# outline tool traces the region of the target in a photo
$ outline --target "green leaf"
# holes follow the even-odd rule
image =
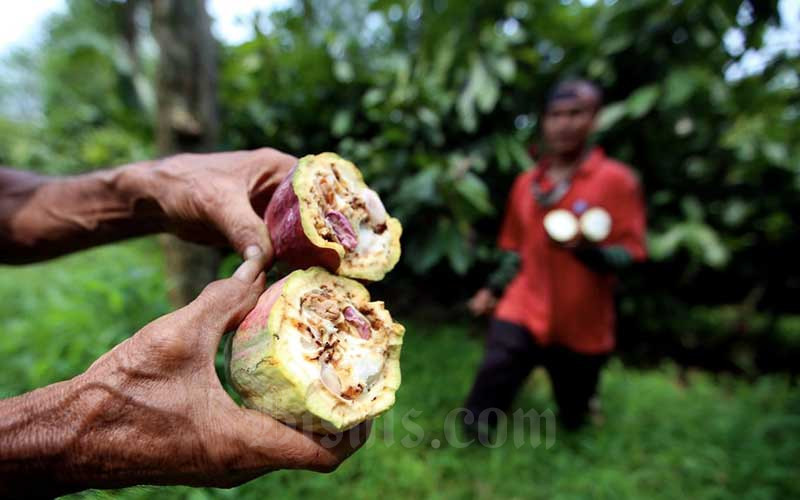
[[[412,176],[404,179],[399,189],[393,198],[394,203],[401,205],[425,203],[433,203],[438,201],[437,183],[441,174],[440,170],[433,168],[429,168],[419,172]]]
[[[600,49],[603,54],[610,55],[622,51],[631,45],[633,41],[633,33],[619,32],[605,38],[600,44]]]
[[[439,238],[445,249],[450,266],[457,274],[461,275],[465,274],[471,264],[472,258],[471,253],[464,239],[457,226],[450,219],[441,219],[439,229]]]
[[[762,143],[761,149],[764,155],[770,162],[776,165],[781,166],[787,165],[789,161],[789,151],[787,145],[783,143],[772,141]]]
[[[695,222],[702,221],[704,214],[703,208],[699,201],[694,196],[688,196],[681,199],[681,207],[688,220]]]
[[[492,59],[492,65],[495,72],[504,82],[508,83],[512,81],[516,74],[516,64],[514,59],[509,56],[503,56]]]
[[[602,133],[612,128],[619,121],[626,116],[627,112],[626,103],[624,102],[619,102],[608,105],[603,108],[598,118],[596,128],[598,132]]]
[[[716,231],[706,224],[696,224],[692,226],[687,239],[697,247],[705,264],[714,268],[719,268],[723,267],[727,264],[729,257],[728,251],[717,235]]]
[[[383,102],[386,98],[386,93],[384,89],[378,88],[372,88],[365,93],[362,99],[362,103],[365,107],[370,108],[375,106]]]
[[[477,210],[481,213],[487,215],[494,213],[494,208],[490,202],[488,189],[484,182],[477,176],[469,172],[455,182],[455,190]]]
[[[690,98],[697,88],[697,82],[695,76],[691,71],[685,70],[675,70],[669,74],[665,83],[664,94],[664,106],[671,107],[677,107],[682,105]]]
[[[476,86],[476,102],[479,110],[485,114],[493,110],[500,96],[499,87],[499,82],[487,72],[482,63],[478,66],[481,68],[480,77]]]
[[[630,117],[634,119],[640,118],[650,111],[658,99],[660,92],[659,88],[655,85],[650,85],[640,88],[636,91],[625,101],[627,111]]]
[[[481,58],[475,57],[471,65],[467,85],[459,96],[457,103],[457,109],[462,126],[468,133],[477,130],[477,114],[476,109],[486,114],[493,110],[499,98],[499,81],[488,72]]]
[[[343,60],[338,60],[334,62],[333,71],[335,78],[339,81],[345,83],[351,82],[355,76],[355,72],[352,64],[347,61]]]
[[[334,115],[331,126],[331,132],[336,137],[342,137],[350,131],[352,124],[352,112],[345,110],[340,110]]]
[[[440,120],[439,116],[430,109],[426,107],[422,107],[417,110],[417,115],[421,122],[428,126],[432,128],[438,128],[440,125]]]
[[[662,233],[658,233],[652,232],[648,234],[648,250],[651,258],[656,261],[661,261],[673,256],[676,252],[684,237],[684,231],[682,226],[677,225]]]
[[[452,269],[459,275],[464,275],[468,270],[472,262],[471,254],[463,240],[459,239],[460,240],[449,245],[447,256]]]

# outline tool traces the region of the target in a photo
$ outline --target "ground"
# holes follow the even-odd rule
[[[410,498],[787,498],[800,496],[800,387],[785,376],[767,376],[750,380],[683,369],[668,363],[648,369],[633,369],[614,359],[604,373],[600,390],[605,420],[572,435],[552,425],[547,412],[554,410],[545,373],[534,372],[514,408],[534,411],[543,416],[538,436],[508,421],[506,437],[490,444],[460,447],[463,437],[452,431],[450,412],[461,405],[481,356],[481,324],[443,324],[402,317],[408,328],[402,359],[403,381],[395,408],[377,423],[367,446],[330,475],[296,471],[279,471],[232,490],[140,487],[111,492],[90,492],[76,497],[150,498],[154,493],[173,498],[315,498],[335,499]],[[94,359],[152,319],[168,311],[163,285],[160,253],[154,241],[146,239],[99,249],[40,265],[3,269],[0,285],[0,358],[4,360],[0,396],[7,397],[80,373]]]

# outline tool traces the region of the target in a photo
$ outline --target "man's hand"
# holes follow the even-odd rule
[[[264,148],[258,150],[203,154],[183,154],[163,159],[148,167],[137,170],[142,190],[156,206],[164,221],[165,229],[184,239],[195,242],[222,245],[228,244],[242,256],[249,247],[257,248],[268,257],[272,258],[272,249],[263,215],[272,193],[296,163],[296,158],[274,149]]]
[[[491,313],[496,306],[497,300],[489,288],[480,288],[468,303],[468,306],[473,315],[480,316]]]
[[[47,177],[0,167],[0,261],[7,263],[24,263],[42,260],[97,245],[157,232],[170,231],[189,241],[230,246],[243,256],[259,250],[270,259],[272,250],[263,214],[273,192],[297,161],[294,157],[273,149],[264,148],[260,150],[205,154],[183,154],[151,162],[144,162],[68,177]]]
[[[0,409],[0,496],[19,494],[57,494],[89,488],[122,487],[137,484],[179,484],[230,487],[277,469],[292,468],[331,471],[364,443],[369,434],[368,423],[338,435],[322,436],[300,433],[256,411],[238,407],[224,391],[215,373],[214,358],[223,333],[235,327],[254,306],[265,285],[263,269],[266,256],[260,255],[245,262],[230,279],[212,282],[197,299],[184,308],[153,322],[95,362],[86,372],[72,380],[1,402]]]

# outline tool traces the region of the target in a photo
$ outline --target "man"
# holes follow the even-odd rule
[[[31,497],[59,495],[88,488],[115,488],[138,484],[180,484],[230,487],[279,468],[299,468],[330,471],[362,445],[368,434],[368,424],[336,436],[320,437],[301,433],[255,411],[238,407],[224,391],[215,373],[214,359],[222,334],[235,327],[254,306],[265,285],[265,271],[274,256],[265,224],[259,216],[277,185],[297,159],[269,148],[255,151],[179,156],[66,178],[48,178],[16,170],[0,169],[0,255],[3,263],[34,262],[124,238],[165,231],[193,241],[230,245],[246,259],[231,278],[213,282],[189,305],[151,323],[96,361],[80,376],[13,398],[0,400],[0,497]]]
[[[596,86],[586,80],[570,80],[560,84],[549,94],[543,119],[543,137],[548,151],[534,169],[519,175],[512,188],[498,244],[505,253],[499,268],[490,277],[488,286],[478,291],[468,304],[475,315],[494,311],[487,339],[485,356],[466,404],[468,411],[465,420],[468,430],[478,431],[480,436],[496,422],[496,412],[489,409],[506,410],[533,367],[544,366],[549,373],[561,423],[567,428],[575,429],[584,422],[597,386],[600,369],[614,346],[614,314],[613,291],[616,271],[645,258],[645,215],[638,181],[626,166],[605,156],[601,149],[587,144],[601,104],[601,93]],[[544,217],[554,209],[566,209],[578,217],[593,207],[603,208],[611,217],[611,231],[605,239],[594,245],[580,236],[558,244],[545,230]]]

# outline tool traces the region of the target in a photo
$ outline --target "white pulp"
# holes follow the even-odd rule
[[[598,207],[594,207],[586,211],[580,218],[580,225],[581,231],[586,238],[593,242],[599,242],[607,238],[611,231],[612,221],[608,212],[602,208]]]
[[[578,220],[570,211],[563,209],[555,209],[546,214],[543,221],[545,229],[549,236],[554,240],[558,242],[563,243],[573,240],[577,236],[579,229]]]

